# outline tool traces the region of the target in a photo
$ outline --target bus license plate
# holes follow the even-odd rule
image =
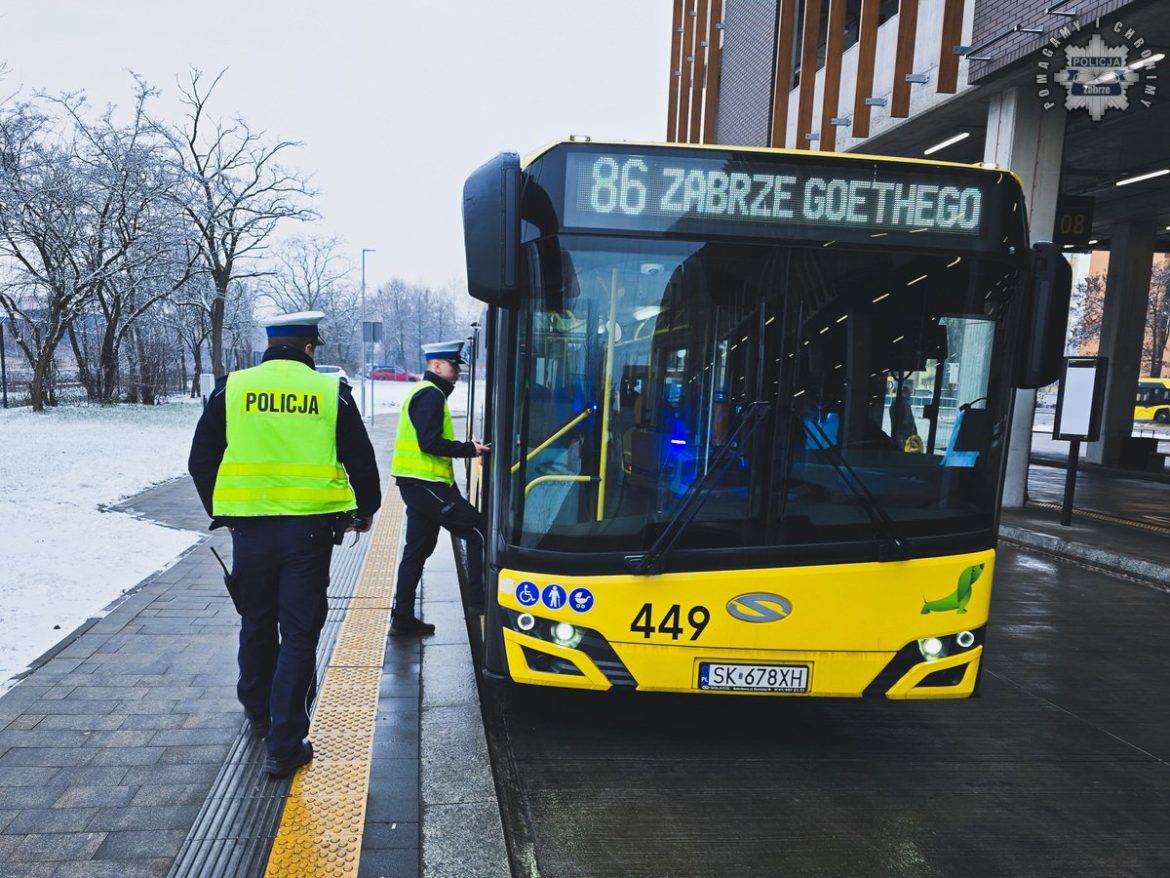
[[[699,669],[699,688],[705,690],[756,691],[802,693],[808,691],[809,679],[809,667],[804,665],[771,665],[716,663],[701,662]]]

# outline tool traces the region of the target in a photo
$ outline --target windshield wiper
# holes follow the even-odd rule
[[[706,472],[689,486],[677,511],[668,522],[659,537],[646,553],[627,555],[624,560],[636,575],[660,574],[662,563],[700,509],[732,457],[731,449],[744,442],[752,435],[770,409],[769,403],[755,400],[745,409],[743,419],[717,453]]]
[[[899,535],[893,521],[879,502],[868,489],[856,472],[846,460],[820,425],[807,419],[802,419],[805,430],[815,443],[826,455],[843,482],[859,501],[884,538],[881,546],[894,556],[879,554],[879,561],[898,560],[907,560],[910,556],[907,545]]]

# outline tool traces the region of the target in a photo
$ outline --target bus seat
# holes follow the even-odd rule
[[[840,420],[840,416],[834,412],[825,413],[818,421],[805,417],[806,428],[805,433],[806,438],[805,449],[821,449],[838,444],[838,436]]]
[[[971,468],[976,466],[981,451],[986,448],[989,435],[990,422],[986,409],[961,409],[957,417],[948,444],[941,461],[942,467]]]

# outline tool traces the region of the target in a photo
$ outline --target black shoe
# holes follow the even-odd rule
[[[435,625],[424,622],[413,616],[392,616],[390,628],[392,634],[405,635],[432,635],[435,631]]]
[[[249,724],[251,734],[258,738],[265,738],[270,730],[270,719],[265,715],[257,714],[245,709],[246,716]]]
[[[264,764],[264,771],[273,778],[282,778],[286,777],[311,760],[314,754],[311,741],[305,740],[297,751],[288,756],[280,758],[270,755]]]

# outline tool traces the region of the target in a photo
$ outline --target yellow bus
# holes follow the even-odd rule
[[[1162,378],[1139,378],[1134,413],[1134,421],[1144,421],[1149,420],[1161,424],[1170,424],[1170,379]]]
[[[1005,170],[898,159],[720,146],[636,145],[571,139],[521,159],[502,153],[466,181],[463,206],[469,292],[486,304],[484,413],[474,430],[494,445],[479,493],[491,526],[483,672],[490,677],[535,685],[583,689],[842,697],[959,698],[976,692],[994,576],[998,511],[1013,388],[1043,386],[1058,375],[1070,281],[1069,266],[1050,243],[1029,248],[1020,182]]]

